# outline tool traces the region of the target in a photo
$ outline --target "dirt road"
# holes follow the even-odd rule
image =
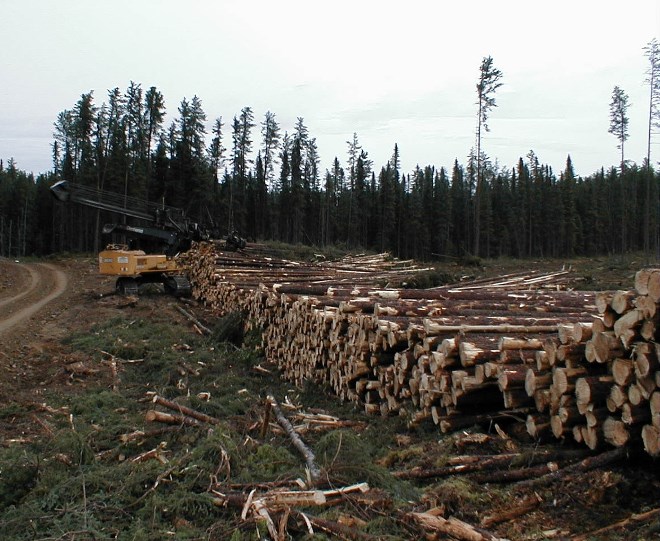
[[[0,260],[0,275],[2,279],[0,286],[0,339],[15,327],[34,315],[47,305],[62,295],[67,289],[69,281],[66,273],[61,269],[51,264],[39,263],[29,263],[23,264],[5,260]]]
[[[94,259],[64,260],[53,260],[38,262],[17,262],[3,258],[0,262],[0,370],[4,362],[31,361],[42,351],[46,345],[55,343],[73,329],[77,327],[89,317],[83,306],[89,299],[90,290],[103,287],[104,282],[100,281]]]

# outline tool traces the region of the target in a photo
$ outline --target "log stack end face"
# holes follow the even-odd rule
[[[403,268],[386,255],[353,257],[348,261],[299,264],[253,253],[221,253],[202,243],[183,256],[195,296],[220,314],[243,311],[253,327],[264,329],[264,353],[277,363],[285,378],[298,384],[308,381],[330,386],[340,398],[361,403],[368,414],[406,415],[412,425],[429,419],[445,431],[490,421],[514,408],[532,437],[569,437],[589,447],[638,445],[654,456],[660,455],[660,353],[654,344],[659,335],[660,269],[642,269],[635,275],[635,290],[599,293],[539,289],[523,277],[512,277],[460,287],[425,290],[381,289],[375,284],[399,281],[417,269]],[[533,280],[544,281],[538,274]]]

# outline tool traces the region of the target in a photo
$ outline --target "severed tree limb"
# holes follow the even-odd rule
[[[296,448],[302,455],[305,459],[312,484],[319,480],[321,473],[320,469],[316,463],[316,459],[313,453],[302,440],[286,417],[282,413],[277,402],[273,396],[269,395],[267,399],[271,404],[271,408],[279,424],[285,431]]]
[[[220,423],[220,420],[216,418],[169,400],[159,396],[155,395],[152,400],[155,403],[178,412],[183,415],[190,417],[202,422],[215,425]]]
[[[144,452],[137,456],[132,459],[133,463],[143,462],[150,459],[154,459],[158,460],[162,464],[166,464],[168,461],[163,454],[165,450],[166,446],[166,442],[161,442],[157,447],[151,450]]]
[[[575,473],[584,472],[599,468],[614,462],[620,461],[627,456],[627,449],[624,447],[619,447],[592,457],[586,458],[579,462],[553,472],[545,474],[540,477],[520,482],[515,486],[520,487],[526,487],[538,484],[543,484],[566,477]]]
[[[535,493],[526,497],[507,510],[484,517],[479,524],[483,527],[488,528],[499,523],[511,520],[518,517],[526,514],[539,506],[542,500],[538,494]]]
[[[264,419],[261,428],[260,433],[260,437],[263,441],[268,431],[268,427],[270,423],[270,419],[272,404],[270,400],[266,400],[265,406]]]
[[[376,541],[382,538],[361,532],[358,530],[335,521],[315,517],[298,512],[297,514],[300,519],[304,521],[306,525],[309,524],[314,527],[331,535],[333,539],[339,539],[351,541]]]
[[[537,466],[508,470],[493,471],[488,473],[483,473],[470,477],[473,481],[480,484],[489,483],[508,483],[535,478],[558,471],[560,466],[555,462],[550,462],[543,464]]]
[[[212,334],[211,330],[200,322],[194,315],[187,311],[182,307],[175,304],[172,304],[175,308],[205,334]]]
[[[597,538],[602,534],[614,530],[622,528],[634,523],[649,521],[659,515],[660,515],[660,508],[656,508],[646,512],[637,514],[633,514],[627,518],[615,523],[597,530],[576,536],[571,538],[572,541],[585,541],[591,538]]]
[[[423,513],[409,513],[409,516],[426,529],[434,530],[451,536],[462,541],[503,541],[503,539],[497,537],[491,533],[477,528],[454,517],[446,519],[431,510]]]
[[[321,490],[273,490],[256,495],[256,488],[252,488],[249,493],[232,491],[222,492],[212,488],[211,493],[215,496],[212,501],[214,505],[221,507],[227,506],[238,507],[245,509],[249,508],[253,501],[259,501],[273,510],[293,506],[299,506],[303,507],[332,505],[341,501],[341,496],[356,493],[365,493],[370,491],[368,483],[359,483],[335,489]]]
[[[173,426],[167,426],[152,430],[147,432],[139,430],[133,432],[120,435],[119,438],[122,443],[129,443],[134,441],[148,439],[152,437],[159,436],[166,433],[179,431],[179,427]]]
[[[174,414],[153,410],[149,410],[145,415],[145,420],[148,422],[160,422],[172,425],[203,427],[205,425],[196,419],[180,414]]]
[[[469,455],[451,458],[449,465],[438,468],[415,468],[408,470],[393,472],[394,476],[400,479],[422,479],[442,477],[453,475],[485,471],[511,467],[514,463],[530,465],[560,459],[573,460],[589,454],[589,449],[580,450],[553,450],[536,452],[527,457],[519,453],[510,453],[498,455]]]

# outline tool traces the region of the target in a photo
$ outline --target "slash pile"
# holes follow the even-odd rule
[[[573,438],[593,449],[607,444],[620,447],[642,442],[650,455],[660,455],[660,372],[655,339],[660,313],[655,311],[660,298],[660,270],[638,271],[634,290],[600,293],[565,290],[569,272],[517,274],[433,289],[406,289],[401,286],[421,269],[410,261],[391,260],[386,254],[304,263],[272,258],[251,247],[241,253],[219,251],[211,244],[199,244],[180,258],[187,269],[195,297],[220,315],[243,311],[248,328],[262,329],[264,355],[279,367],[284,378],[300,385],[307,381],[330,387],[341,399],[359,403],[368,414],[405,415],[412,426],[430,418],[444,432],[502,418],[521,420],[532,438]]]

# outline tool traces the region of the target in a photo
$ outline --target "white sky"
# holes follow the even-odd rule
[[[133,80],[145,90],[154,85],[164,94],[167,110],[166,127],[177,115],[181,100],[199,96],[210,126],[221,115],[225,124],[225,147],[231,147],[230,121],[245,106],[252,107],[258,125],[268,110],[274,112],[282,130],[292,131],[297,117],[303,117],[311,137],[316,137],[324,171],[336,155],[344,165],[353,131],[379,172],[398,143],[404,172],[410,172],[417,164],[451,168],[455,158],[463,165],[475,141],[477,78],[482,58],[490,55],[504,76],[482,145],[487,155],[510,169],[531,150],[558,175],[570,154],[577,174],[587,175],[620,162],[616,138],[609,133],[609,105],[615,84],[629,94],[629,138],[625,146],[626,158],[641,164],[647,152],[648,86],[644,83],[647,61],[642,49],[654,37],[660,39],[660,2],[656,0],[466,0],[454,1],[432,0],[0,0],[0,159],[14,158],[19,169],[37,173],[50,170],[53,123],[61,110],[71,109],[83,93],[93,90],[97,106],[106,101],[109,88],[126,89]],[[660,144],[652,147],[652,161],[660,161]],[[260,132],[256,128],[252,140],[260,146]]]

